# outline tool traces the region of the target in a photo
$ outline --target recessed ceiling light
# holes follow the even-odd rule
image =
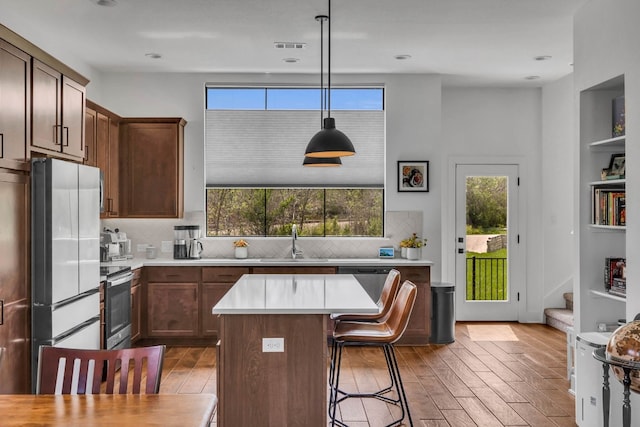
[[[153,59],[158,59],[162,58],[162,55],[158,53],[146,53],[145,56],[150,58]]]
[[[534,75],[530,75],[532,76],[526,76],[525,79],[528,80],[535,80],[540,79],[540,76]]]
[[[405,54],[398,54],[400,55],[395,55],[394,58],[398,60],[406,60],[411,58],[411,55]]]
[[[95,3],[100,6],[104,6],[109,7],[115,6],[117,4],[116,0],[91,0]]]
[[[296,63],[300,61],[300,59],[298,58],[283,58],[283,61],[286,63]]]
[[[549,60],[553,57],[549,55],[539,55],[541,56],[536,56],[535,55],[534,60],[539,61],[544,61]]]

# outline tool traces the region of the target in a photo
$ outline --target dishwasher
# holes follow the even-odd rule
[[[388,274],[394,267],[388,266],[339,266],[337,270],[337,274],[352,274],[357,279],[374,302],[377,302],[381,294]]]

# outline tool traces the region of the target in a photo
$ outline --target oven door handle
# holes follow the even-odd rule
[[[134,275],[133,273],[130,273],[126,275],[121,277],[116,278],[113,280],[107,280],[107,286],[109,287],[113,287],[121,285],[131,281],[133,279]]]

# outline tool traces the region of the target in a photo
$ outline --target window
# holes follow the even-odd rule
[[[308,142],[322,126],[320,110],[321,92],[318,88],[275,87],[271,88],[243,87],[206,87],[205,137],[207,236],[276,236],[288,234],[293,223],[300,225],[301,235],[328,236],[383,236],[384,140],[384,93],[382,88],[331,88],[332,115],[339,129],[349,136],[356,148],[356,156],[344,158],[341,168],[306,168],[302,166],[304,150]]]
[[[207,193],[207,236],[283,236],[291,234],[291,225],[295,223],[299,226],[299,235],[306,236],[383,236],[383,189],[321,189],[313,188],[291,189],[267,188],[208,188]]]

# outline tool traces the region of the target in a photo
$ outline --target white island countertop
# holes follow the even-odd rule
[[[212,314],[327,314],[344,312],[357,313],[377,313],[379,308],[356,279],[353,275],[281,274],[244,274],[212,309]]]

